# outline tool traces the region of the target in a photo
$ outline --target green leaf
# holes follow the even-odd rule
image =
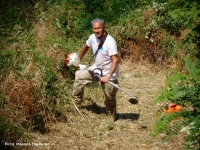
[[[200,75],[199,73],[200,71],[196,68],[194,62],[193,64],[189,57],[186,57],[185,60],[185,64],[187,69],[191,76],[195,81],[199,81]]]

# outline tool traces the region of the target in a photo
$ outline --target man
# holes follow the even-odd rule
[[[92,26],[93,34],[91,35],[83,46],[79,53],[79,59],[81,60],[84,55],[85,55],[89,48],[92,48],[94,56],[95,62],[93,65],[86,70],[80,70],[76,71],[75,75],[75,79],[73,87],[73,94],[76,103],[79,107],[83,101],[84,90],[84,86],[89,83],[93,82],[93,78],[91,74],[87,70],[92,70],[96,68],[100,68],[102,71],[103,75],[100,79],[101,84],[105,95],[105,104],[107,111],[107,115],[116,115],[116,94],[118,90],[117,88],[109,84],[108,81],[110,81],[116,84],[118,84],[119,71],[119,61],[117,47],[116,42],[113,37],[112,37],[106,32],[104,24],[104,21],[100,19],[94,19],[92,22]],[[107,35],[107,36],[102,46],[98,50],[98,45],[102,40],[105,35]]]

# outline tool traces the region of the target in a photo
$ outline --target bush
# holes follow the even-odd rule
[[[195,63],[191,62],[190,58],[186,56],[185,60],[185,63],[187,71],[187,73],[184,73],[178,72],[170,76],[167,81],[167,87],[163,90],[161,94],[155,101],[156,102],[164,101],[168,100],[169,102],[176,103],[183,106],[184,108],[183,110],[177,113],[172,113],[168,115],[161,115],[161,117],[157,122],[155,126],[154,135],[157,135],[162,132],[166,132],[167,136],[164,138],[167,139],[172,135],[177,133],[182,128],[187,125],[189,129],[189,134],[187,135],[186,142],[186,147],[190,147],[192,149],[199,149],[200,135],[200,70],[199,66],[195,66]],[[196,62],[197,65],[200,62]]]

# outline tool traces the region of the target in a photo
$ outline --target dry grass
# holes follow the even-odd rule
[[[58,61],[62,60],[62,62],[65,55],[63,51],[59,49],[59,43],[56,42],[54,38],[57,37],[59,37],[58,32],[56,32],[51,23],[51,22],[46,21],[42,20],[40,20],[35,26],[33,30],[32,31],[33,36],[36,48],[37,49],[44,53],[47,57],[51,57],[55,60]],[[48,42],[48,40],[53,40],[53,42]],[[54,36],[56,37],[53,37]]]
[[[8,101],[7,100],[8,105],[12,105],[17,107],[21,115],[22,113],[24,116],[28,116],[33,114],[36,110],[36,106],[33,103],[33,96],[31,92],[31,90],[33,87],[33,86],[30,81],[24,80],[25,81],[20,80],[16,80],[11,72],[7,77],[5,80],[5,82],[3,83],[1,88],[4,89],[4,92],[6,96]]]
[[[148,64],[143,63],[135,64],[125,61],[127,62],[122,62],[121,71],[120,86],[139,97],[139,104],[134,106],[134,105],[129,104],[127,95],[121,92],[118,92],[118,98],[117,109],[119,117],[114,123],[113,118],[108,117],[102,112],[91,111],[88,106],[86,109],[81,109],[82,114],[84,115],[85,119],[80,116],[75,110],[67,114],[68,120],[67,122],[59,122],[55,124],[49,124],[50,132],[46,134],[32,133],[34,138],[33,142],[37,144],[42,142],[43,146],[33,146],[30,148],[36,150],[41,149],[43,150],[48,149],[56,150],[73,149],[85,149],[102,150],[106,149],[147,150],[158,150],[162,149],[173,150],[182,150],[182,143],[184,136],[179,133],[167,142],[163,143],[162,140],[164,134],[154,138],[151,135],[157,115],[157,110],[161,107],[160,104],[153,104],[153,100],[155,97],[157,92],[161,90],[164,85],[166,73],[166,71],[161,69],[160,70]],[[91,85],[90,90],[86,89],[86,98],[89,94],[90,98],[95,101],[99,107],[103,109],[103,98],[99,88],[93,89]]]

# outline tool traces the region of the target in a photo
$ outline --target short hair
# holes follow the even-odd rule
[[[97,22],[101,22],[104,27],[104,21],[101,19],[97,18],[95,19],[91,21],[91,22],[93,26],[93,23]]]

